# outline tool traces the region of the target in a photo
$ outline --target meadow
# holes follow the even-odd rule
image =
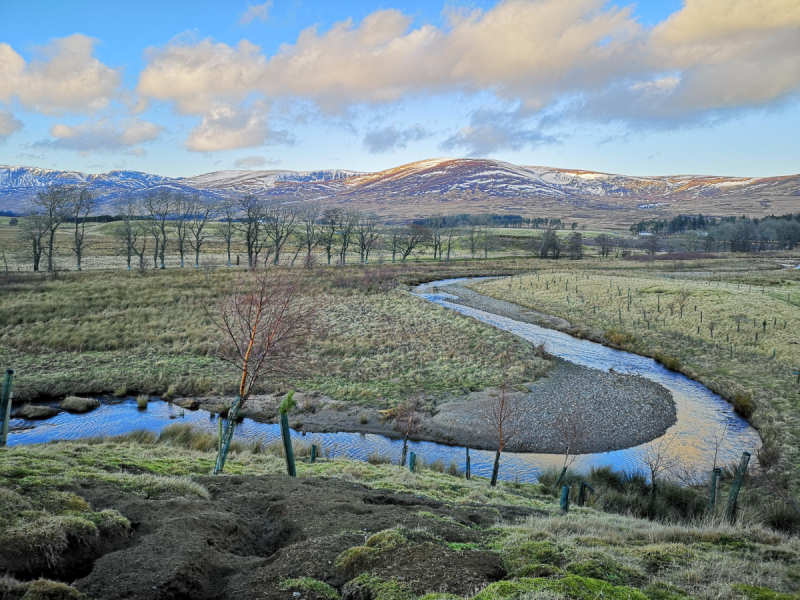
[[[792,259],[732,257],[721,259],[641,261],[637,260],[591,259],[537,265],[530,273],[507,280],[475,282],[468,286],[481,293],[564,318],[572,324],[569,332],[651,357],[701,383],[723,396],[758,429],[767,449],[762,457],[791,468],[791,485],[795,490],[800,480],[800,459],[795,451],[800,441],[800,397],[797,374],[800,369],[800,348],[796,342],[800,326],[800,272],[780,266]]]

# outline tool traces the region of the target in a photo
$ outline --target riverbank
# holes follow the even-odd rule
[[[223,476],[208,477],[215,456],[213,435],[170,432],[159,437],[140,432],[129,436],[8,448],[0,452],[0,594],[3,598],[46,597],[52,600],[92,598],[190,598],[203,600],[251,597],[284,600],[296,591],[305,600],[416,599],[444,599],[443,592],[475,600],[518,599],[530,592],[545,593],[550,600],[678,600],[723,598],[727,600],[790,600],[800,587],[796,577],[798,541],[753,521],[751,511],[743,511],[738,527],[722,524],[720,515],[708,514],[700,525],[681,513],[688,503],[704,511],[708,503],[702,492],[665,483],[656,505],[650,501],[646,484],[624,493],[643,507],[659,506],[677,512],[662,522],[606,513],[623,496],[613,488],[622,477],[606,470],[591,482],[597,491],[584,509],[574,505],[564,517],[551,486],[502,482],[492,489],[486,479],[448,475],[424,467],[413,473],[393,465],[375,465],[340,459],[309,464],[306,447],[296,446],[298,479],[286,477],[284,460],[270,448],[234,447]],[[748,480],[745,491],[757,486]]]

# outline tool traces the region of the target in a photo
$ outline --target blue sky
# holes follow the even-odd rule
[[[796,0],[668,0],[615,5],[598,0],[519,0],[438,3],[434,2],[174,1],[122,3],[3,0],[0,4],[0,163],[97,172],[127,168],[178,177],[231,168],[378,170],[434,156],[490,157],[515,163],[637,174],[699,173],[764,176],[800,172],[800,9]]]

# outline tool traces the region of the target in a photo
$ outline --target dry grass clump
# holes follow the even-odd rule
[[[136,401],[137,399],[137,404],[138,408],[143,410],[148,408],[149,400],[150,400],[148,395],[138,395]]]
[[[92,398],[88,398],[72,396],[64,399],[59,406],[64,410],[75,413],[83,413],[88,412],[97,408],[101,405],[98,399]]]
[[[37,405],[27,403],[22,407],[16,410],[14,414],[15,417],[30,420],[35,420],[51,418],[59,413],[58,409],[49,406]]]

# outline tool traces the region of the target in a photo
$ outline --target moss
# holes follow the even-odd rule
[[[20,588],[25,590],[21,600],[80,600],[84,598],[83,594],[74,588],[64,583],[40,579],[29,583],[21,584]]]
[[[567,572],[583,577],[606,581],[615,585],[635,584],[641,582],[644,578],[644,574],[638,570],[621,564],[608,556],[598,554],[590,558],[569,564],[566,568]]]
[[[407,537],[403,534],[401,529],[397,528],[382,531],[375,534],[368,538],[365,544],[368,548],[373,548],[382,551],[393,550],[407,543]]]
[[[784,593],[775,591],[769,588],[742,584],[733,584],[733,589],[743,594],[751,600],[797,600],[800,598],[800,594]]]
[[[357,598],[368,597],[374,600],[413,600],[417,597],[408,586],[393,579],[383,580],[373,575],[367,574],[363,574],[345,584],[342,591],[342,596]]]
[[[568,559],[555,543],[548,541],[529,541],[518,545],[514,545],[504,551],[502,554],[503,561],[506,568],[510,573],[530,564],[548,564],[557,566],[562,564]]]
[[[658,544],[637,549],[634,554],[648,571],[655,573],[674,566],[681,566],[686,564],[695,557],[695,553],[691,551],[688,547],[682,544]]]
[[[571,575],[561,579],[523,578],[491,584],[473,598],[475,600],[515,599],[533,592],[548,592],[574,600],[647,600],[647,596],[638,590],[633,588],[621,586],[615,586],[603,581]]]
[[[687,595],[683,589],[677,586],[664,582],[658,581],[650,584],[643,589],[643,591],[650,600],[683,600]]]
[[[335,566],[345,573],[351,575],[369,568],[378,558],[382,554],[400,547],[408,543],[408,539],[401,528],[394,528],[379,532],[367,539],[364,546],[352,547],[344,551],[336,558]]]
[[[299,591],[312,594],[318,598],[326,598],[330,600],[336,600],[340,597],[336,589],[326,583],[310,577],[303,577],[301,578],[281,580],[278,584],[278,588],[283,591]]]
[[[510,574],[515,577],[538,578],[561,577],[564,575],[563,569],[552,565],[535,563],[524,566]]]

